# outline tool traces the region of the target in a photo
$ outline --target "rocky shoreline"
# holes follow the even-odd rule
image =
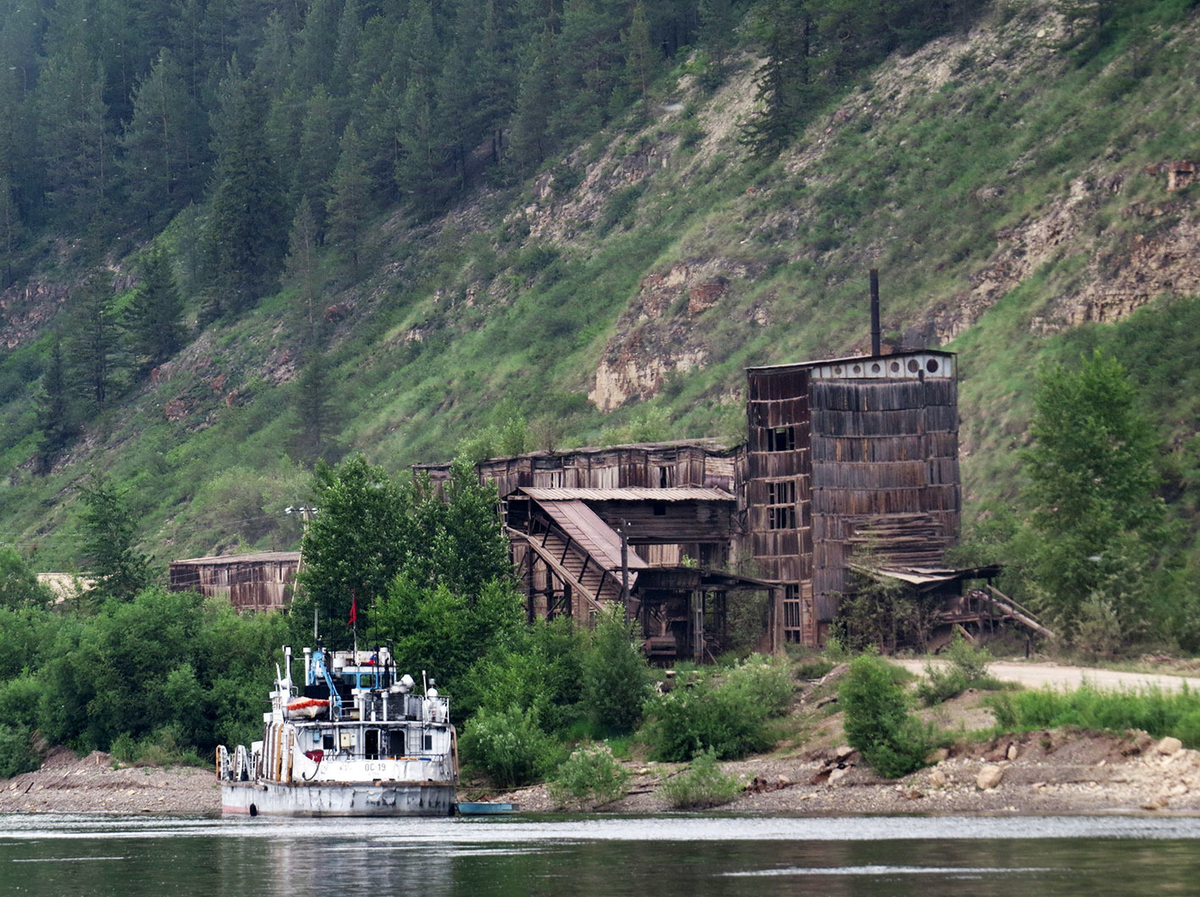
[[[897,781],[880,779],[846,746],[787,757],[767,756],[723,764],[725,771],[741,777],[748,787],[735,801],[716,809],[720,813],[798,815],[927,814],[976,815],[1076,815],[1111,813],[1200,814],[1200,752],[1181,748],[1177,739],[1156,740],[1141,732],[1119,736],[1051,730],[1002,737],[989,742],[960,745],[942,753],[935,765]],[[52,751],[41,769],[0,783],[0,813],[95,813],[217,816],[220,811],[219,789],[211,769],[187,768],[123,767],[99,751],[82,758],[62,748]],[[626,797],[603,806],[562,806],[540,785],[501,794],[484,794],[467,782],[459,792],[462,798],[489,797],[517,802],[522,812],[543,813],[584,810],[611,813],[657,814],[671,811],[657,787],[684,768],[681,764],[630,764],[633,774]]]

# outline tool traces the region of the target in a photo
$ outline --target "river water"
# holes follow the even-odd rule
[[[640,897],[693,897],[697,895],[865,895],[1005,897],[1200,894],[1200,818],[1125,817],[965,818],[947,817],[792,818],[685,816],[641,818],[584,817],[429,820],[299,820],[0,815],[0,895],[306,895],[311,894],[482,897],[489,895],[636,895]]]

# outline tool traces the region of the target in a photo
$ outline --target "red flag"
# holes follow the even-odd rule
[[[349,626],[356,623],[357,615],[357,601],[355,593],[352,590],[352,605],[348,622]]]

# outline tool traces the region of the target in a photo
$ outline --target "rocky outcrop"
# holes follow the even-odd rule
[[[641,280],[638,294],[618,321],[615,334],[610,340],[597,369],[594,388],[589,392],[589,400],[602,411],[610,411],[635,398],[644,400],[655,396],[671,373],[681,373],[707,364],[710,352],[693,330],[693,322],[734,294],[736,281],[754,276],[746,264],[718,258],[682,260],[664,271],[652,272]]]

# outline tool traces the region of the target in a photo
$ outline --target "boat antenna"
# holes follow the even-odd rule
[[[313,622],[314,644],[315,644],[319,641],[318,630],[318,609],[314,604],[314,618]]]

